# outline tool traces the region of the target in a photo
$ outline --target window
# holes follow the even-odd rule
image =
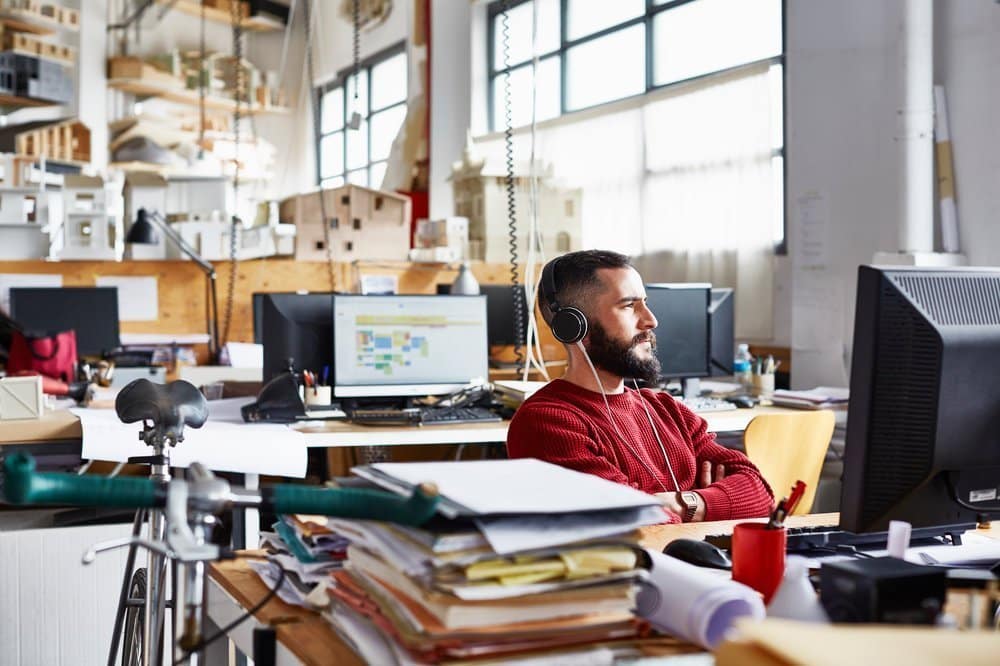
[[[333,81],[320,88],[320,134],[317,150],[317,179],[322,187],[334,187],[349,183],[375,188],[381,187],[392,143],[405,119],[407,90],[407,60],[404,45],[400,44],[361,63],[356,76],[353,67],[342,73]]]
[[[493,132],[504,129],[508,112],[513,128],[531,123],[531,103],[534,95],[535,119],[541,121],[696,80],[721,80],[745,68],[769,67],[770,97],[767,103],[770,114],[773,189],[776,205],[773,241],[783,252],[785,231],[783,196],[784,174],[784,123],[783,0],[617,0],[608,3],[591,0],[512,0],[508,12],[505,32],[501,2],[492,2],[487,9],[489,127]],[[533,94],[531,65],[536,56],[538,60]],[[534,13],[538,13],[533,52],[532,27]]]

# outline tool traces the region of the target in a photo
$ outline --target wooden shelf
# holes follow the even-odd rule
[[[21,97],[13,95],[0,94],[0,107],[32,107],[55,106],[60,106],[64,103],[33,98]]]
[[[260,32],[282,30],[285,26],[279,21],[262,17],[249,17],[242,20],[240,24],[244,30]],[[172,8],[189,15],[200,17],[202,9],[201,3],[197,0],[177,0],[173,2],[169,0],[157,0],[158,5],[173,5]],[[230,11],[211,7],[204,7],[206,20],[228,24],[232,24]]]
[[[50,35],[60,30],[77,31],[78,27],[62,23],[54,19],[24,9],[4,8],[0,10],[0,21],[4,26],[16,31],[25,32],[41,35]]]
[[[182,104],[199,107],[199,95],[198,91],[166,86],[138,79],[120,79],[112,79],[107,82],[108,87],[143,97],[155,97]],[[235,101],[228,99],[207,95],[205,99],[205,109],[233,113],[236,107]],[[256,104],[252,106],[241,104],[241,113],[248,115],[269,114],[287,114],[290,110],[286,107],[262,107]]]

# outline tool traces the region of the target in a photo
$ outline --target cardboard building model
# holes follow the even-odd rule
[[[411,201],[402,195],[350,184],[335,188],[322,190],[327,219],[322,221],[320,191],[297,195],[284,200],[279,208],[281,221],[294,223],[297,231],[295,259],[306,261],[326,261],[328,257],[324,225],[329,228],[330,253],[336,261],[373,260],[407,260],[410,242]]]
[[[453,164],[451,177],[456,215],[468,218],[469,259],[497,263],[509,262],[508,218],[506,175],[501,164],[493,164],[478,156],[470,138],[467,142],[462,160]],[[556,183],[551,166],[545,169],[538,169],[538,229],[545,255],[549,257],[582,248],[582,189],[562,187]],[[527,254],[528,217],[530,209],[530,182],[528,165],[516,165],[514,179],[518,234],[518,253],[523,259]]]

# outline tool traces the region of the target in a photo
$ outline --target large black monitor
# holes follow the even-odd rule
[[[709,310],[711,285],[700,283],[679,283],[675,284],[646,284],[647,306],[659,322],[655,332],[657,341],[657,354],[661,367],[661,377],[665,379],[680,379],[685,380],[710,376]],[[691,382],[692,390],[685,389],[685,396],[697,390]]]
[[[917,528],[974,522],[978,514],[1000,510],[1000,361],[1000,270],[977,268],[951,269],[861,267],[859,271],[840,521],[841,529],[853,532],[884,531],[890,519],[909,521]]]
[[[383,295],[335,295],[333,299],[335,370],[334,394],[338,397],[367,398],[418,396],[452,393],[474,383],[485,383],[488,375],[488,352],[485,296]]]
[[[331,377],[333,370],[333,295],[329,293],[269,293],[260,295],[259,301],[264,358],[263,379],[267,381],[288,369],[290,358],[295,371],[310,370],[322,378],[325,368],[329,369],[326,373]]]
[[[521,292],[520,304],[522,313],[520,330],[516,331],[516,322],[514,314],[514,288],[510,285],[494,285],[480,285],[480,293],[486,296],[487,300],[488,341],[490,346],[499,346],[522,345],[526,344],[527,314],[527,304],[523,285],[518,285],[517,289]],[[436,288],[436,293],[440,295],[450,295],[451,284],[439,283]]]
[[[709,322],[710,350],[710,368],[712,376],[731,376],[734,372],[733,364],[735,353],[734,326],[734,293],[732,288],[712,288],[711,293],[711,299],[708,312]]]
[[[117,289],[113,287],[15,287],[10,290],[11,317],[29,332],[52,333],[71,329],[75,331],[78,355],[98,357],[120,347]]]

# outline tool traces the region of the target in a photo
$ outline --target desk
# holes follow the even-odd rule
[[[247,655],[252,654],[252,631],[254,626],[274,625],[279,643],[277,664],[359,664],[363,663],[327,621],[318,613],[287,604],[275,598],[257,613],[254,620],[247,620],[242,627],[229,636],[239,649]],[[208,611],[211,621],[218,626],[223,626],[237,617],[244,609],[254,605],[267,594],[268,589],[250,568],[245,559],[213,563],[210,567],[210,580],[208,596]],[[679,538],[702,538],[706,535],[730,532],[738,520],[704,523],[654,526],[643,528],[641,542],[645,547],[661,549],[671,540]],[[791,516],[786,523],[796,526],[837,524],[838,513]],[[206,663],[218,663],[209,658]]]

